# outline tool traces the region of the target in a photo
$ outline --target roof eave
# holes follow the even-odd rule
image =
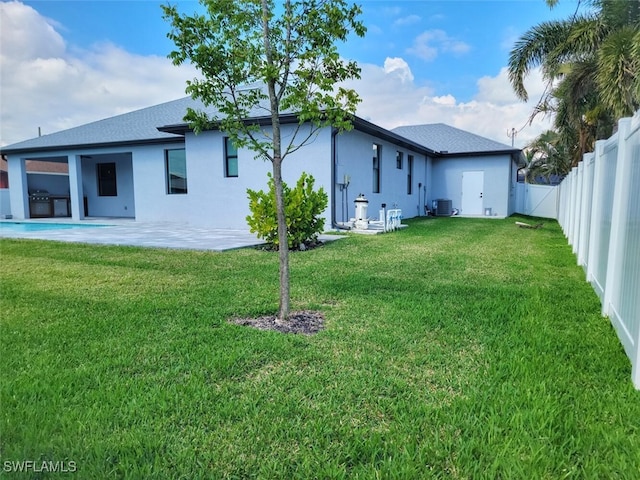
[[[6,148],[0,147],[0,154],[5,155],[27,153],[34,153],[49,152],[67,150],[76,150],[114,147],[144,145],[170,143],[184,143],[184,137],[165,138],[161,138],[106,142],[65,145],[51,146]]]
[[[181,123],[179,124],[174,124],[157,127],[157,130],[164,133],[170,133],[184,136],[187,133],[195,131],[188,123]],[[272,120],[270,116],[265,116],[261,117],[253,117],[244,121],[247,124],[257,124],[261,126],[266,126],[270,125]],[[289,124],[298,122],[298,116],[295,114],[282,114],[280,117],[281,124]],[[219,130],[219,122],[215,122],[209,130],[210,131]]]
[[[461,157],[466,157],[482,155],[510,155],[508,156],[518,155],[521,151],[518,149],[511,149],[507,150],[490,150],[482,151],[460,152],[454,152],[442,151],[438,152],[442,158]]]
[[[353,125],[356,130],[371,134],[389,141],[393,143],[426,155],[433,156],[439,156],[439,153],[420,144],[365,120],[359,117],[353,115]],[[182,135],[194,131],[187,123],[179,123],[181,124],[167,125],[156,128],[161,132]],[[281,124],[287,124],[296,123],[300,120],[297,114],[285,114],[280,116],[280,120]],[[256,123],[262,126],[268,126],[271,122],[271,117],[265,116],[263,117],[254,117],[246,121],[246,123]],[[214,125],[210,130],[218,130],[217,126]]]

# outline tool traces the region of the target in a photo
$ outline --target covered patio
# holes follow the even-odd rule
[[[77,222],[88,217],[123,218],[135,219],[135,202],[132,157],[132,152],[96,153],[60,155],[12,157],[8,158],[9,172],[10,196],[13,218],[20,219],[68,217]]]

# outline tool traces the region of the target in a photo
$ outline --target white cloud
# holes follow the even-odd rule
[[[414,78],[409,66],[406,61],[401,58],[389,58],[389,57],[385,59],[384,66],[384,70],[385,74],[390,75],[395,75],[400,79],[402,83],[409,82],[413,82]]]
[[[517,98],[510,85],[508,77],[508,68],[504,66],[496,77],[485,76],[480,78],[477,82],[478,88],[478,93],[476,99],[500,105],[511,104],[517,102]],[[540,69],[535,69],[530,72],[524,83],[530,98],[535,101],[538,101],[545,91],[545,82],[542,77]]]
[[[8,60],[20,61],[29,59],[54,57],[63,53],[65,49],[65,43],[63,39],[46,19],[38,14],[35,10],[16,1],[4,2],[0,4],[0,19],[2,26],[0,33],[0,42],[3,64]]]
[[[415,24],[420,22],[421,21],[421,17],[417,15],[413,14],[407,16],[396,19],[393,23],[394,28],[395,27],[401,27]]]
[[[177,68],[165,57],[134,55],[111,43],[94,45],[83,51],[76,51],[67,46],[57,27],[30,7],[17,2],[0,3],[2,24],[0,43],[0,71],[2,87],[0,91],[0,143],[4,145],[34,137],[40,125],[44,133],[49,133],[184,96],[185,81],[198,75],[192,67]],[[358,91],[363,101],[358,110],[358,115],[386,128],[414,124],[442,122],[505,143],[511,142],[505,133],[513,127],[519,129],[526,124],[535,103],[545,87],[538,72],[531,74],[527,86],[532,100],[527,104],[518,101],[511,92],[506,69],[502,69],[497,75],[480,78],[477,82],[477,92],[471,102],[461,102],[448,92],[436,92],[428,83],[417,84],[408,62],[400,57],[386,58],[384,65],[362,64],[362,80],[347,83]],[[521,131],[516,140],[516,146],[522,146],[550,125],[537,119],[533,126]],[[454,42],[443,32],[434,36],[438,48],[444,48],[445,40]]]
[[[544,89],[544,85],[539,72],[532,72],[527,84],[532,100],[526,104],[517,100],[510,87],[506,68],[502,69],[495,77],[483,77],[477,81],[477,92],[470,102],[460,102],[451,94],[436,95],[431,86],[414,84],[412,71],[406,61],[401,58],[386,59],[384,67],[370,64],[362,64],[362,80],[351,82],[347,85],[356,89],[363,100],[358,109],[358,115],[377,124],[390,129],[403,125],[438,123],[444,123],[509,145],[511,141],[507,134],[513,127],[519,130],[515,143],[516,147],[522,147],[542,132],[551,127],[549,121],[538,117],[530,127],[528,121],[535,103]]]
[[[441,96],[437,96],[432,98],[433,103],[440,105],[447,105],[449,106],[456,105],[456,99],[450,94],[446,94],[448,95]]]
[[[424,32],[414,39],[413,46],[406,51],[409,53],[415,55],[424,60],[431,61],[435,59],[440,52],[451,53],[458,56],[462,55],[470,51],[471,47],[467,44],[450,36],[443,30],[435,29],[437,30],[429,30]]]
[[[165,57],[134,55],[110,43],[90,46],[87,50],[71,52],[53,24],[32,8],[19,2],[2,2],[0,6],[2,29],[0,33],[0,71],[2,86],[0,93],[1,108],[0,115],[1,134],[0,143],[4,145],[34,137],[40,126],[43,133],[49,133],[184,96],[186,80],[196,76],[196,70],[188,66],[177,68]]]
[[[345,83],[346,87],[356,89],[363,101],[359,106],[357,114],[362,117],[384,127],[394,127],[405,123],[409,112],[413,112],[425,96],[433,95],[433,90],[427,86],[419,87],[415,85],[411,71],[407,63],[402,58],[386,58],[384,66],[369,64],[361,64],[361,80],[353,80]]]

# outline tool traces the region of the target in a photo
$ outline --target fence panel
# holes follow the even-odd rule
[[[613,205],[613,197],[615,186],[617,155],[617,134],[605,142],[597,142],[601,148],[596,148],[596,169],[595,186],[596,192],[594,200],[596,207],[591,220],[595,235],[590,239],[594,241],[593,254],[588,260],[593,263],[592,277],[590,281],[602,301],[606,284],[606,277]]]
[[[559,186],[558,220],[581,265],[586,269],[587,278],[602,301],[602,313],[609,317],[632,364],[632,383],[640,390],[640,187],[640,110],[630,119],[621,119],[617,133],[607,140],[596,142],[595,152],[584,156],[583,162],[568,175]]]
[[[558,194],[559,190],[558,186],[540,185],[536,185],[524,183],[518,183],[516,193],[516,212],[526,215],[544,218],[551,218],[556,219],[558,210]]]
[[[631,120],[625,119],[619,126],[619,135],[623,137],[618,150],[618,165],[613,208],[615,213],[612,223],[607,280],[607,285],[611,286],[606,290],[603,305],[603,313],[609,316],[628,355],[638,357],[638,340],[640,340],[640,313],[636,297],[640,291],[640,241],[638,233],[638,226],[640,215],[640,196],[638,192],[638,182],[640,178],[640,121],[632,125]],[[634,375],[639,376],[637,361],[634,367]]]

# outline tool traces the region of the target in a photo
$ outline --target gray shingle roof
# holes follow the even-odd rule
[[[201,102],[190,97],[185,97],[180,99],[145,108],[43,136],[20,142],[0,148],[3,154],[22,152],[45,151],[66,148],[143,143],[181,140],[182,136],[177,133],[186,129],[184,118],[188,107],[205,111],[211,116],[216,116],[217,110],[205,107]],[[518,150],[501,143],[443,124],[433,124],[398,127],[392,132],[432,151],[453,154],[485,153],[490,152],[514,152]],[[253,119],[268,116],[268,110],[262,105],[257,105],[250,114]],[[185,126],[180,128],[157,130],[168,126]]]
[[[205,111],[211,116],[215,116],[217,112],[214,108],[205,108],[201,102],[190,97],[185,97],[180,99],[141,109],[54,133],[16,143],[0,148],[3,154],[7,153],[27,151],[50,150],[61,148],[84,146],[102,146],[110,144],[127,144],[177,140],[183,137],[172,133],[159,131],[158,128],[169,125],[185,125],[184,118],[188,107]],[[251,112],[251,116],[259,117],[269,115],[262,105],[257,105]]]
[[[516,152],[519,150],[504,144],[500,143],[442,123],[430,124],[397,127],[391,131],[438,152],[453,154],[486,153],[489,152]]]
[[[8,153],[14,151],[45,150],[60,147],[99,145],[118,143],[130,143],[179,138],[175,135],[158,131],[157,127],[164,124],[182,122],[188,106],[193,106],[193,100],[189,97],[180,99],[108,118],[76,127],[2,147],[2,153]]]

